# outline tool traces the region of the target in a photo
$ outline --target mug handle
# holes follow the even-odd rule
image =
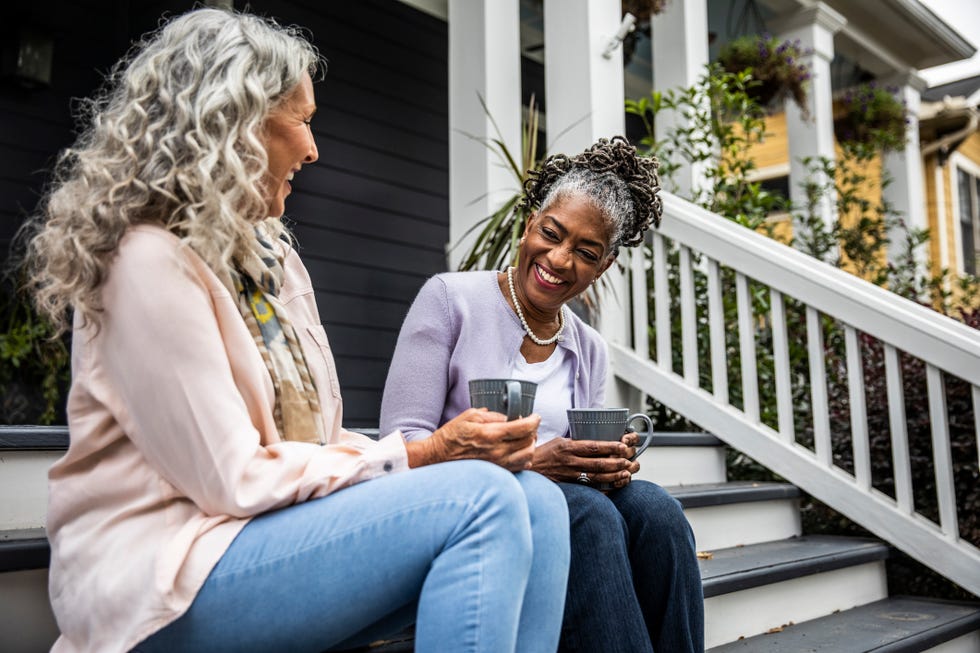
[[[637,413],[630,416],[627,421],[627,426],[630,426],[635,420],[640,419],[644,421],[646,425],[646,437],[643,443],[638,448],[634,456],[629,460],[636,460],[646,449],[652,441],[653,433],[653,428],[652,421],[647,414]]]
[[[519,381],[511,380],[506,382],[506,393],[505,400],[507,421],[511,421],[520,417],[522,387]]]

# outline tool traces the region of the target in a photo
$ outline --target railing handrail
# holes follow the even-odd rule
[[[905,350],[911,342],[922,343],[914,348],[916,356],[975,385],[980,385],[980,332],[926,307],[909,300],[719,216],[665,191],[663,197],[665,218],[659,230],[664,237],[684,243],[696,242],[698,250],[716,261],[793,297],[805,296],[809,305],[883,341]],[[889,319],[897,313],[903,316],[902,321]]]

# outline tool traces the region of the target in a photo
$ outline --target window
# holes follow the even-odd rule
[[[957,168],[958,213],[959,217],[962,268],[963,272],[972,275],[977,275],[980,238],[978,232],[980,228],[980,178],[961,168]]]

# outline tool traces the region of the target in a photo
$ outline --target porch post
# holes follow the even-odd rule
[[[516,181],[498,156],[482,142],[488,139],[502,138],[512,153],[520,154],[521,91],[518,0],[448,0],[449,57],[449,87],[450,241],[447,245],[447,262],[450,269],[455,269],[475,239],[475,233],[463,238],[468,230],[499,207],[508,196],[519,189]],[[492,124],[491,117],[500,130],[499,136]],[[486,104],[487,111],[480,105],[480,96]]]
[[[546,115],[549,153],[578,154],[601,137],[608,138],[625,132],[623,57],[621,44],[606,58],[603,53],[609,40],[618,30],[622,17],[620,0],[544,0]],[[614,264],[604,275],[607,289],[602,295],[597,328],[607,341],[628,345],[630,341],[629,301],[630,295],[626,277]],[[610,375],[607,387],[607,405],[641,409],[639,396]],[[629,256],[624,250],[620,255],[620,263],[629,269]]]
[[[905,103],[908,117],[905,150],[886,153],[883,158],[883,168],[892,180],[890,185],[884,189],[883,196],[900,214],[908,230],[928,228],[928,219],[925,209],[924,177],[920,147],[918,115],[921,102],[921,92],[926,86],[925,80],[911,72],[906,78],[898,83],[897,98]],[[895,262],[904,250],[905,229],[898,228],[890,231],[888,235],[890,240],[888,258],[890,262]],[[921,264],[925,263],[926,255],[925,248],[921,246],[914,252],[914,259]]]
[[[652,18],[653,76],[653,89],[665,93],[669,90],[692,87],[705,72],[708,61],[708,21],[706,0],[687,0],[668,3],[664,11]],[[704,164],[690,164],[685,161],[673,176],[677,194],[686,198],[694,196],[694,190],[702,186]],[[655,135],[658,140],[665,139],[671,130],[684,125],[684,118],[673,113],[663,112],[657,116]]]
[[[804,58],[812,73],[808,95],[809,121],[805,120],[802,112],[792,100],[786,100],[786,111],[790,164],[790,198],[795,208],[803,208],[807,202],[806,194],[801,185],[807,178],[806,166],[802,162],[803,157],[835,159],[832,94],[830,64],[834,57],[834,34],[844,27],[846,19],[827,5],[819,2],[813,6],[771,22],[771,26],[780,38],[792,41],[799,40],[802,48],[812,52]],[[815,209],[825,224],[830,224],[837,218],[833,198],[825,195]],[[794,225],[794,229],[799,229],[801,225]]]

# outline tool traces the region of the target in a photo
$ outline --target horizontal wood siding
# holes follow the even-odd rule
[[[315,89],[319,110],[312,124],[321,160],[296,176],[286,214],[311,274],[320,310],[336,359],[345,405],[345,425],[375,427],[386,373],[401,322],[415,294],[429,276],[446,269],[445,247],[448,239],[448,35],[446,23],[394,0],[360,0],[348,3],[301,0],[249,1],[249,11],[304,28],[327,61],[327,74]],[[0,243],[5,258],[12,234],[34,208],[57,154],[74,139],[69,98],[91,96],[101,77],[139,35],[156,26],[164,13],[176,14],[193,7],[193,2],[90,0],[79,2],[56,1],[46,4],[44,13],[9,7],[3,10],[0,34],[9,39],[11,26],[30,22],[55,39],[55,65],[51,87],[30,91],[0,80]]]

